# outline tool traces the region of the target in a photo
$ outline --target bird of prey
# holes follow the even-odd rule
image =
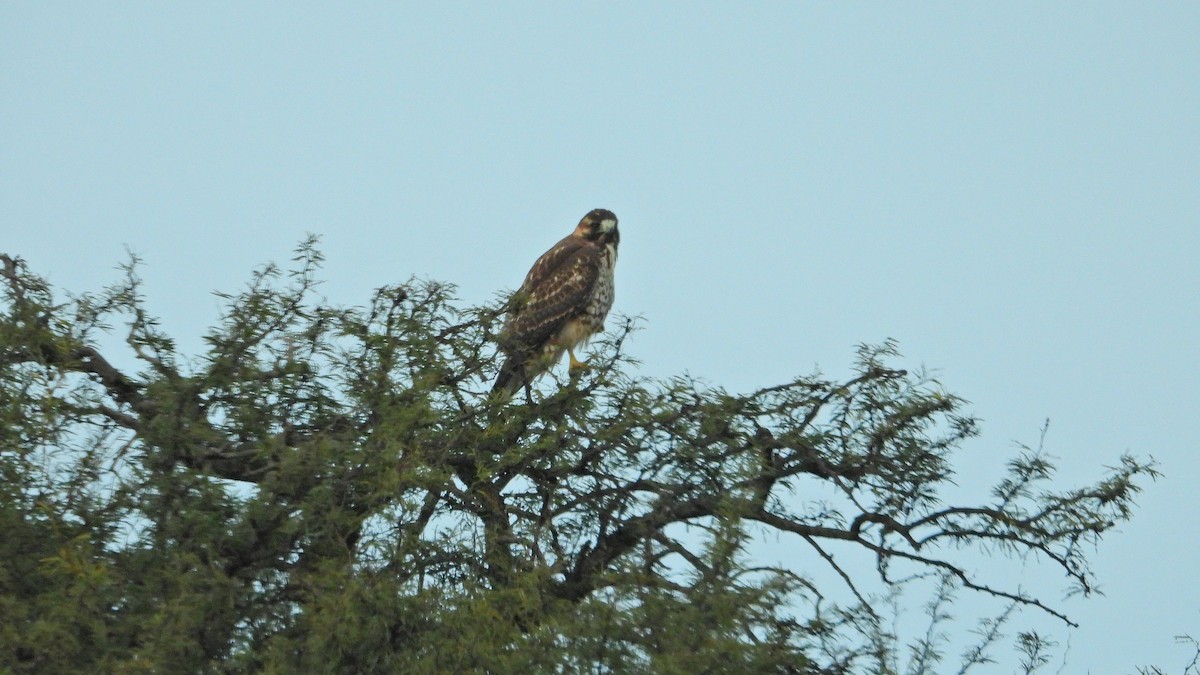
[[[576,356],[575,351],[594,334],[601,331],[614,299],[614,274],[619,238],[617,217],[609,210],[595,209],[586,214],[572,233],[557,243],[536,261],[510,302],[509,315],[498,340],[505,359],[492,390],[507,398],[559,361],[565,351],[570,355],[570,371],[587,367]]]

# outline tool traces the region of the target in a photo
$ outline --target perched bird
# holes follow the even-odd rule
[[[571,372],[587,366],[576,357],[575,351],[594,334],[604,329],[604,322],[614,300],[614,270],[619,240],[618,221],[612,211],[596,209],[585,215],[571,234],[560,241],[536,261],[510,302],[509,314],[499,340],[505,359],[492,390],[509,397],[559,361],[565,351],[569,354]]]

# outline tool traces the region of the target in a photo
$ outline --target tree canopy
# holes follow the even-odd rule
[[[684,377],[646,378],[623,348],[635,321],[617,321],[595,345],[589,372],[572,378],[552,374],[508,403],[489,397],[504,302],[466,307],[448,284],[417,280],[378,289],[364,306],[337,307],[316,293],[321,257],[310,239],[286,269],[268,265],[230,295],[200,354],[181,354],[144,302],[134,260],[111,288],[69,296],[56,291],[19,259],[3,255],[0,360],[0,669],[12,672],[399,672],[794,673],[893,672],[929,672],[939,658],[933,638],[905,651],[889,634],[884,605],[842,561],[852,555],[874,562],[874,577],[896,587],[922,576],[941,579],[940,594],[968,590],[1069,620],[1056,606],[964,564],[981,551],[1059,568],[1076,593],[1094,589],[1088,556],[1105,533],[1129,518],[1139,486],[1156,475],[1153,462],[1123,455],[1094,485],[1056,487],[1051,460],[1036,448],[1016,451],[991,491],[964,505],[945,501],[957,451],[980,430],[963,400],[926,375],[899,370],[893,343],[859,346],[850,378],[832,379],[816,373],[740,395]],[[764,561],[750,549],[764,535],[795,543],[834,573],[854,600],[835,604],[802,563]],[[983,649],[964,657],[965,666],[987,659]]]

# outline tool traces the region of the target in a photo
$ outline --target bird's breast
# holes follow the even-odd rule
[[[614,297],[614,272],[617,255],[616,247],[610,244],[605,247],[600,256],[600,270],[586,311],[601,326],[613,303]]]

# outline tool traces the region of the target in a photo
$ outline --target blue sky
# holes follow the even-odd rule
[[[468,303],[517,286],[531,261],[593,207],[612,208],[621,219],[622,248],[615,310],[647,319],[629,348],[654,377],[686,372],[739,391],[821,368],[844,375],[856,343],[896,338],[910,366],[928,365],[984,419],[984,435],[958,457],[963,498],[990,483],[1017,441],[1034,443],[1044,418],[1052,420],[1047,446],[1061,461],[1063,487],[1089,480],[1126,450],[1157,457],[1166,476],[1144,493],[1136,520],[1105,542],[1094,558],[1106,596],[1062,605],[1083,625],[1070,636],[1069,672],[1129,672],[1144,662],[1181,667],[1188,654],[1171,636],[1200,632],[1200,465],[1196,417],[1200,404],[1200,6],[1195,3],[522,3],[493,8],[477,3],[364,3],[337,7],[300,3],[5,3],[0,6],[0,245],[64,288],[87,291],[114,279],[126,246],[143,256],[148,301],[185,350],[195,351],[219,304],[210,291],[236,289],[260,262],[285,259],[307,231],[321,234],[328,259],[324,293],[337,304],[362,304],[370,289],[417,275],[455,282]]]

